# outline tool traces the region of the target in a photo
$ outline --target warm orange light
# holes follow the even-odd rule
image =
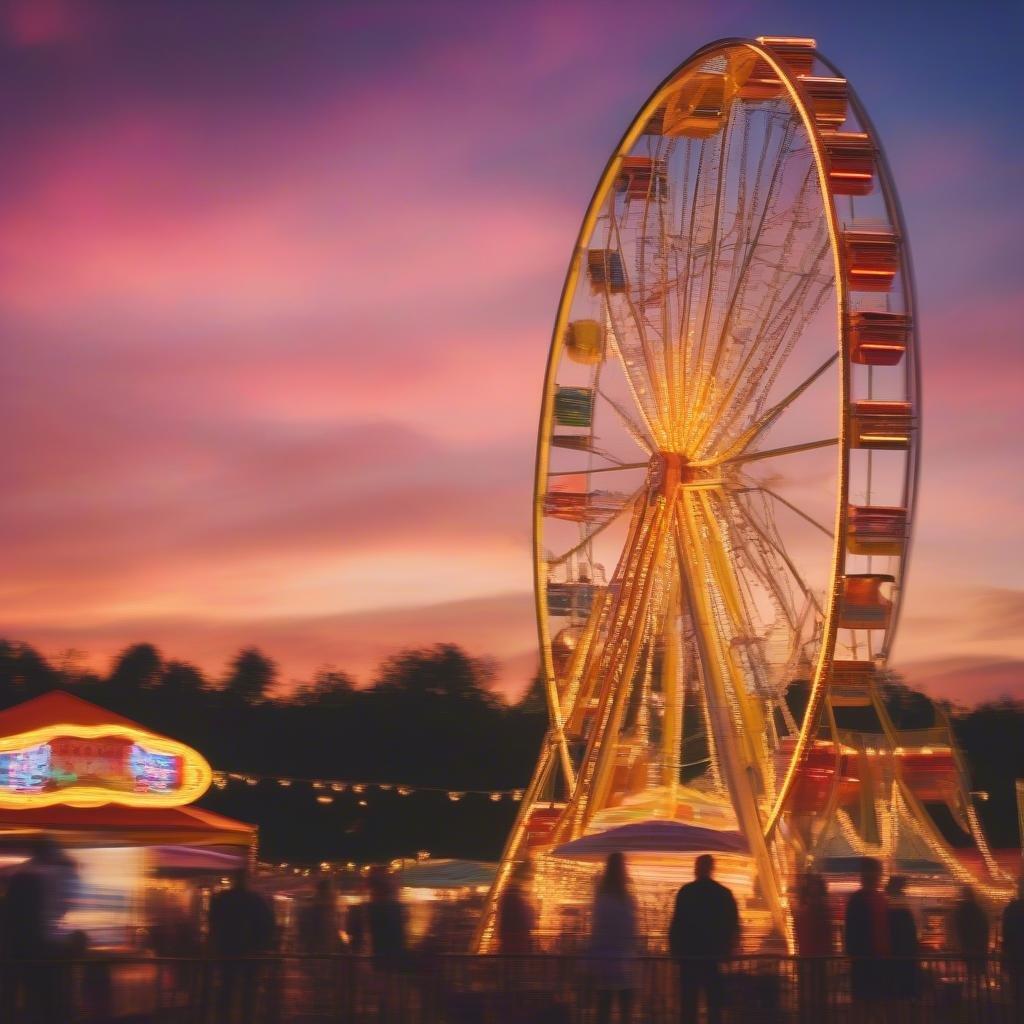
[[[873,443],[881,444],[885,443],[894,444],[903,444],[907,443],[909,439],[907,435],[897,435],[862,433],[859,435],[862,443],[870,444]]]
[[[204,794],[212,782],[212,768],[200,754],[184,744],[135,727],[115,724],[88,726],[76,724],[56,724],[0,738],[0,755],[47,743],[59,738],[91,740],[110,739],[126,739],[154,753],[179,757],[181,761],[181,782],[173,791],[164,793],[123,791],[107,786],[73,784],[47,792],[16,792],[0,786],[0,807],[13,808],[43,807],[58,804],[82,807],[95,807],[111,803],[142,807],[169,807],[192,803]]]

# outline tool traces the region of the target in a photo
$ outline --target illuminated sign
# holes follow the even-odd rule
[[[0,807],[36,807],[58,804],[86,807],[112,803],[134,806],[173,806],[191,803],[204,793],[211,783],[211,770],[206,760],[186,745],[130,726],[112,725],[87,726],[62,724],[0,738]]]

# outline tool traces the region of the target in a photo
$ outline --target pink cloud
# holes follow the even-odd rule
[[[88,19],[88,11],[85,7],[62,0],[10,0],[0,13],[4,34],[16,47],[29,48],[57,44],[81,37]]]

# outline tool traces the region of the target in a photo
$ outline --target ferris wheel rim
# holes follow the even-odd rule
[[[564,354],[564,340],[572,299],[581,276],[582,262],[606,197],[623,162],[672,85],[708,58],[737,47],[744,47],[769,64],[786,90],[810,143],[832,255],[836,314],[835,335],[841,390],[838,431],[834,543],[827,605],[805,724],[817,717],[824,694],[826,669],[833,655],[838,630],[836,615],[840,587],[847,562],[845,544],[850,486],[848,420],[850,406],[849,359],[847,340],[851,292],[837,211],[817,124],[798,80],[762,40],[731,37],[707,43],[679,65],[651,92],[606,162],[581,224],[561,292],[546,369],[535,464],[533,549],[535,601],[544,677],[554,737],[567,781],[574,781],[564,730],[566,708],[560,703],[551,652],[551,630],[545,603],[548,564],[543,545],[545,516],[542,504],[548,485],[556,376]],[[878,158],[878,181],[891,211],[895,188],[876,133],[847,79],[850,101],[862,126],[868,130]],[[788,780],[769,818],[769,829],[775,825],[792,783],[792,777],[808,743],[808,730],[803,730],[791,763]],[[912,277],[909,271],[909,253],[901,218],[891,217],[905,243],[900,246],[901,271],[905,269],[901,283],[908,304],[914,309]],[[908,482],[904,488],[908,509],[915,490],[920,446],[914,442],[908,462]],[[911,315],[912,336],[908,341],[908,358],[917,374],[917,322]],[[899,577],[902,583],[909,554],[909,526],[907,544],[899,562]],[[834,71],[835,67],[814,47],[814,57]],[[886,633],[886,651],[895,632],[895,619]]]

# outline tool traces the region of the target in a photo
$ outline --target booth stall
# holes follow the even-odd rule
[[[205,793],[211,782],[211,767],[197,751],[68,693],[55,691],[0,712],[0,871],[9,878],[32,854],[42,838],[57,846],[71,878],[70,905],[62,923],[68,931],[85,931],[91,946],[128,949],[149,946],[159,952],[183,951],[198,938],[203,905],[210,886],[251,863],[257,841],[257,828],[190,805]]]

